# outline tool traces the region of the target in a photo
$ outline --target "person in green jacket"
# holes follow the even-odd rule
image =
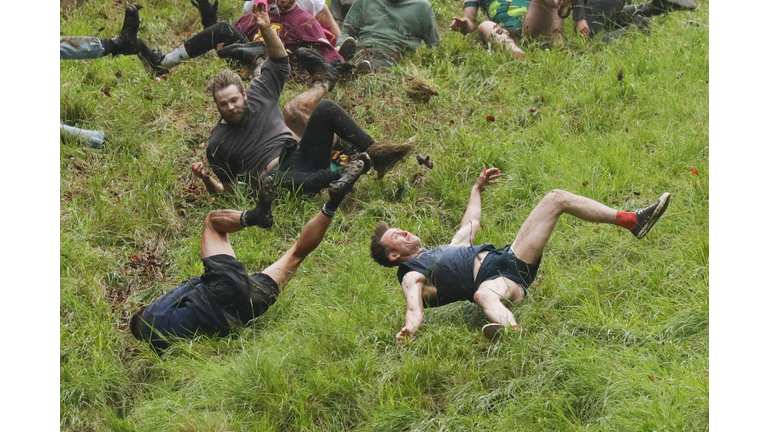
[[[348,61],[353,60],[357,66],[356,73],[366,73],[373,69],[385,68],[394,65],[402,56],[418,49],[423,40],[428,47],[439,46],[440,40],[434,10],[428,0],[356,0],[346,15],[337,47],[341,55]]]

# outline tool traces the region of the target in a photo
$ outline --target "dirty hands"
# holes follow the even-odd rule
[[[589,35],[589,30],[590,32],[589,26],[587,22],[587,20],[583,19],[584,20],[580,20],[576,21],[576,28],[577,34],[583,38],[587,38]]]
[[[486,169],[486,165],[483,165],[482,170],[477,181],[476,182],[475,186],[479,192],[483,192],[490,184],[498,183],[498,179],[502,174],[499,168],[494,168]]]
[[[268,13],[267,6],[266,2],[259,1],[255,1],[253,7],[253,21],[256,26],[261,30],[268,29],[271,25],[271,21]]]
[[[450,27],[450,31],[458,31],[465,35],[470,33],[475,30],[475,26],[473,22],[469,18],[465,17],[453,17]]]

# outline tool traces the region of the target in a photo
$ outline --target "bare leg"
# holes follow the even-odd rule
[[[523,50],[518,46],[507,30],[502,29],[499,25],[491,21],[484,21],[477,27],[482,40],[486,43],[496,44],[509,50],[512,51],[513,55],[523,58],[525,54]]]
[[[512,248],[519,259],[527,263],[534,264],[539,262],[546,244],[549,239],[557,221],[562,214],[566,213],[588,222],[616,224],[617,211],[593,200],[561,190],[553,190],[547,194],[531,213],[521,227],[514,241]]]
[[[308,122],[310,116],[319,102],[328,91],[327,84],[317,82],[309,90],[301,94],[286,104],[283,110],[283,116],[287,126],[301,139]]]
[[[534,38],[543,37],[548,37],[554,34],[563,34],[563,20],[559,17],[557,12],[560,0],[532,0],[524,17],[523,24],[523,35]]]
[[[481,306],[488,319],[492,322],[507,326],[518,325],[512,313],[502,302],[503,297],[515,303],[519,302],[524,298],[523,290],[516,283],[509,279],[504,277],[500,277],[492,280],[483,282],[475,293],[474,298],[475,303]]]
[[[262,272],[272,278],[278,285],[281,291],[284,288],[294,275],[300,264],[321,242],[330,224],[332,219],[321,212],[319,212],[302,230],[297,241],[286,254],[277,261]]]
[[[214,210],[207,215],[204,223],[201,244],[201,253],[203,259],[212,256],[221,254],[228,255],[235,257],[236,255],[229,242],[228,233],[233,233],[243,229],[240,220],[242,212],[234,210]]]

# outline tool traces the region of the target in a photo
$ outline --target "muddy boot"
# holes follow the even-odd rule
[[[158,76],[164,75],[169,73],[169,70],[161,65],[162,62],[165,56],[158,50],[153,50],[146,45],[141,39],[138,39],[139,47],[139,51],[138,55],[147,73],[151,75]]]
[[[345,167],[345,171],[340,179],[331,183],[329,189],[329,201],[325,203],[322,209],[323,214],[329,217],[333,217],[343,200],[352,190],[354,185],[364,172],[364,162],[361,160],[356,160],[349,163]]]
[[[255,41],[244,44],[232,44],[224,47],[217,51],[217,55],[221,58],[234,60],[246,66],[250,67],[255,66],[257,60],[266,57],[266,49],[263,41]]]
[[[217,0],[212,4],[207,0],[191,0],[191,4],[197,8],[200,14],[202,23],[205,29],[206,28],[217,23],[217,18],[218,0]]]
[[[328,91],[331,91],[340,77],[339,73],[335,68],[325,61],[325,59],[321,54],[314,50],[309,48],[302,47],[297,49],[297,59],[301,67],[309,73],[314,81],[328,83]]]
[[[121,55],[131,55],[139,53],[139,46],[137,36],[140,21],[138,11],[142,6],[130,5],[125,11],[123,26],[118,36],[111,39],[102,39],[102,44],[105,49],[104,55],[111,54],[114,56]]]
[[[344,59],[347,63],[353,59],[356,52],[356,39],[352,37],[348,37],[343,41],[339,47],[338,52]]]
[[[268,176],[263,181],[259,192],[257,205],[254,209],[244,211],[241,215],[240,222],[243,227],[257,226],[263,228],[270,228],[274,223],[272,211],[272,204],[277,195],[277,190],[272,176]]]
[[[413,148],[413,144],[415,140],[415,136],[402,143],[395,144],[381,143],[375,143],[365,150],[370,156],[373,168],[377,171],[377,178],[380,179],[399,162],[404,159]]]

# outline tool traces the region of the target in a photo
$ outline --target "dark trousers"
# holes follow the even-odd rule
[[[211,50],[216,48],[218,44],[222,43],[226,46],[236,43],[249,43],[248,38],[241,33],[230,24],[223,22],[217,22],[198,33],[183,44],[189,56],[192,58],[200,56]]]
[[[290,150],[284,155],[279,167],[267,174],[276,176],[282,186],[294,191],[300,190],[309,193],[316,193],[328,187],[330,183],[341,178],[341,171],[330,171],[330,160],[335,134],[351,144],[359,151],[364,151],[375,142],[367,133],[363,131],[341,107],[329,100],[322,100],[314,109],[308,121],[305,131],[297,149]]]
[[[623,0],[589,0],[586,5],[585,13],[587,22],[589,26],[591,37],[602,31],[611,31],[618,28],[626,27],[634,22],[635,16],[649,17],[663,13],[662,9],[652,6],[651,2],[628,5],[625,5]]]

